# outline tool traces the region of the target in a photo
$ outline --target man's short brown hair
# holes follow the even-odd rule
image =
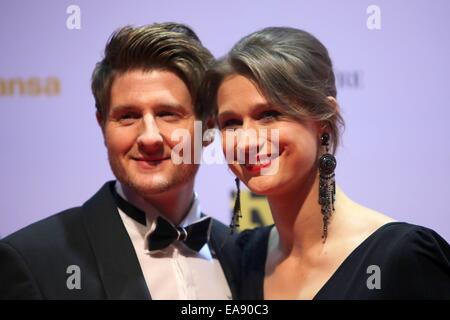
[[[113,33],[106,46],[103,60],[97,63],[92,75],[91,87],[95,100],[96,109],[105,120],[109,107],[111,86],[116,76],[128,71],[139,69],[146,71],[155,70],[167,70],[175,73],[183,80],[190,92],[194,106],[197,101],[197,94],[203,77],[207,69],[214,60],[212,55],[201,43],[194,31],[186,25],[174,23],[160,23],[138,27],[125,26]],[[193,108],[195,113],[197,108]]]

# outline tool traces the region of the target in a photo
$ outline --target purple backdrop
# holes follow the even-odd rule
[[[298,27],[314,33],[329,49],[339,78],[338,97],[347,125],[338,155],[337,183],[356,201],[383,212],[397,219],[431,227],[450,241],[450,224],[447,198],[450,194],[450,146],[448,130],[450,111],[445,95],[449,88],[450,24],[450,1],[389,1],[385,0],[319,1],[239,1],[235,0],[219,1],[31,1],[3,0],[0,5],[0,113],[2,121],[0,132],[2,154],[0,165],[1,186],[0,235],[4,236],[26,225],[63,209],[81,204],[107,180],[112,179],[100,131],[95,123],[93,99],[90,92],[90,77],[94,64],[99,60],[106,41],[113,30],[125,24],[141,25],[154,22],[175,21],[190,24],[216,56],[222,55],[242,36],[263,27],[277,25]],[[204,165],[199,174],[196,188],[200,196],[203,210],[227,222],[229,213],[229,194],[234,181],[224,165]],[[366,24],[369,14],[365,12],[369,5],[377,5],[381,11],[381,30],[369,30]],[[68,5],[77,5],[81,10],[81,29],[67,29]]]

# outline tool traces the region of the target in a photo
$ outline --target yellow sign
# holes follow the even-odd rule
[[[240,231],[248,229],[252,229],[256,227],[264,226],[273,224],[273,220],[267,200],[265,196],[256,195],[250,191],[241,190],[240,196],[241,206],[241,210],[242,216],[239,221],[240,226],[239,229]],[[231,203],[231,211],[234,206],[235,198],[235,192],[232,191],[230,205]]]

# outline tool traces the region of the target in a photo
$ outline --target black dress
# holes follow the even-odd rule
[[[357,247],[344,261],[313,299],[450,299],[450,245],[434,231],[423,227],[401,222],[391,222],[380,227]],[[240,299],[264,299],[263,289],[268,240],[272,225],[243,232],[240,236],[239,243],[242,249],[242,269],[240,291]]]

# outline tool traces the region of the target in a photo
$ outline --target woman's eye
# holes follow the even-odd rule
[[[273,110],[267,110],[269,111],[265,111],[260,114],[260,119],[265,120],[274,120],[278,118],[281,114],[279,111]]]
[[[241,125],[242,124],[240,120],[236,119],[229,119],[224,121],[223,121],[221,125],[220,124],[220,128],[229,129],[237,127]]]

